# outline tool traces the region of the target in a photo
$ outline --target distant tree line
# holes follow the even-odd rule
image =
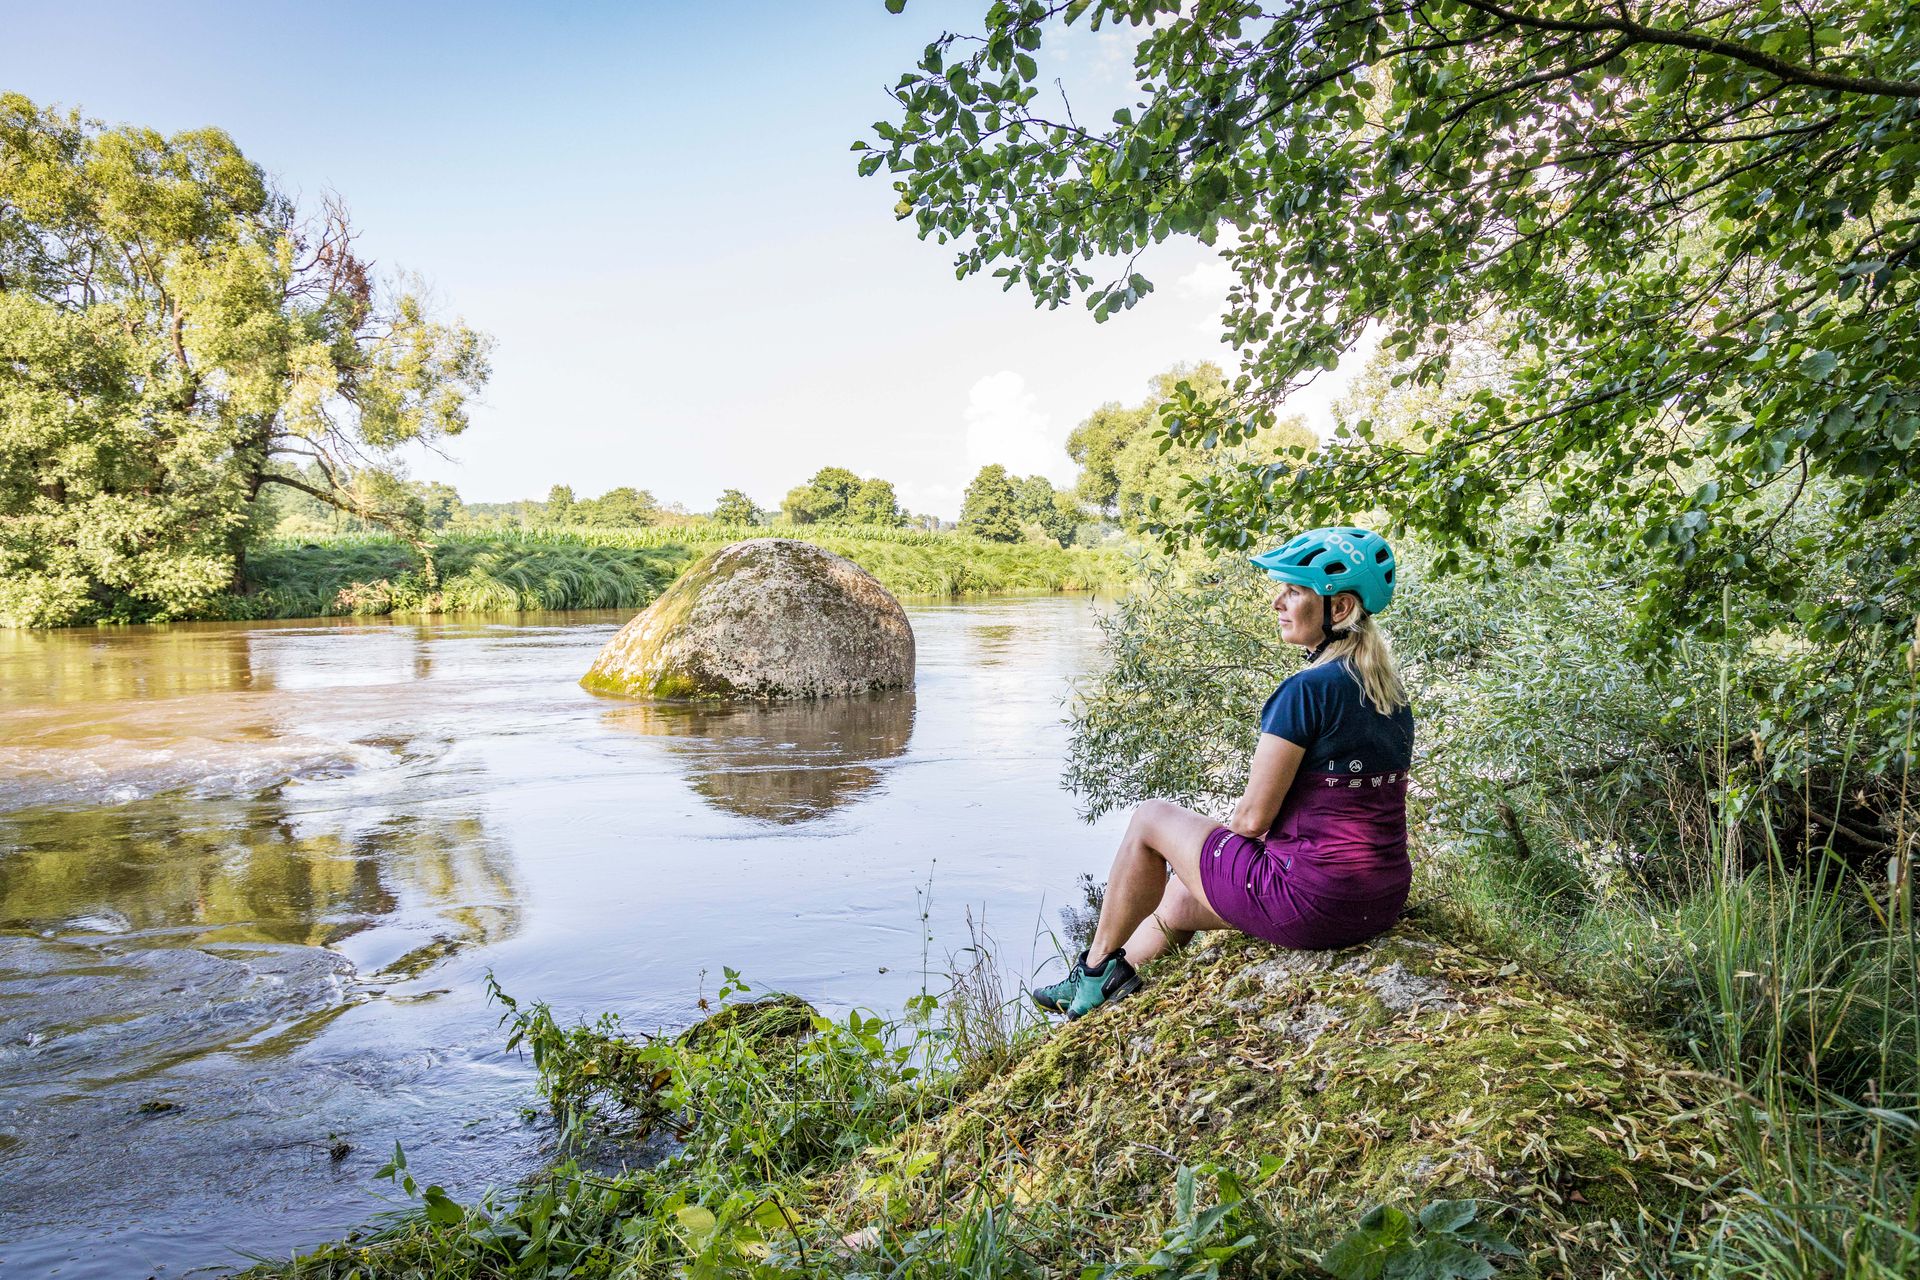
[[[967,486],[957,529],[988,541],[1053,543],[1062,547],[1144,532],[1150,523],[1185,517],[1181,495],[1187,476],[1256,451],[1314,442],[1299,420],[1289,420],[1230,452],[1205,441],[1171,442],[1159,418],[1159,407],[1177,396],[1181,383],[1200,395],[1222,394],[1227,383],[1221,368],[1211,363],[1177,365],[1149,380],[1144,398],[1130,405],[1111,401],[1096,408],[1070,433],[1065,450],[1079,470],[1071,486],[1058,487],[1044,475],[1018,476],[999,463],[982,467]],[[788,491],[776,510],[764,508],[738,487],[722,490],[710,512],[696,513],[662,502],[648,489],[622,485],[585,499],[564,483],[551,486],[544,500],[465,504],[452,486],[437,482],[390,482],[384,501],[423,530],[569,527],[629,527],[709,521],[730,526],[850,525],[956,527],[931,515],[914,515],[901,504],[894,482],[828,465]],[[381,526],[293,490],[281,495],[266,526],[285,537],[369,529]]]

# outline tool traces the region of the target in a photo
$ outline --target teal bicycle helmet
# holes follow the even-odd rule
[[[1351,527],[1325,527],[1308,530],[1276,549],[1251,557],[1251,563],[1265,570],[1272,579],[1308,587],[1325,598],[1346,591],[1354,592],[1366,612],[1377,615],[1391,603],[1395,584],[1395,556],[1385,539],[1370,530]]]

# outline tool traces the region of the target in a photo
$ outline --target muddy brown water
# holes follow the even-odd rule
[[[483,978],[574,1017],[612,1010],[637,1027],[684,1025],[728,965],[757,985],[796,991],[828,1009],[899,1007],[964,939],[963,910],[983,913],[1014,970],[1042,964],[1078,873],[1105,868],[1123,818],[1085,825],[1059,782],[1069,681],[1097,663],[1097,600],[1058,596],[908,605],[920,652],[914,692],[806,705],[703,709],[594,697],[574,683],[626,614],[581,613],[419,623],[370,619],[0,634],[0,1275],[82,1277],[211,1275],[339,1235],[395,1204],[371,1175],[400,1141],[416,1174],[461,1196],[512,1183],[545,1155],[551,1133],[522,1113],[534,1102],[530,1064],[505,1052]]]

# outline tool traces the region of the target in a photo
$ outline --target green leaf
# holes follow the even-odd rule
[[[392,1179],[396,1173],[406,1170],[407,1162],[402,1145],[396,1140],[392,1156],[372,1175],[377,1179]]]
[[[458,1224],[465,1219],[465,1210],[448,1196],[439,1185],[430,1185],[426,1190],[423,1197],[425,1214],[431,1223],[444,1226]]]
[[[1321,1266],[1340,1280],[1380,1280],[1392,1260],[1407,1253],[1414,1226],[1404,1212],[1391,1206],[1381,1204],[1364,1215],[1355,1229],[1321,1256]]]
[[[1442,1236],[1434,1236],[1422,1241],[1413,1256],[1416,1260],[1404,1273],[1410,1277],[1419,1277],[1423,1280],[1488,1280],[1497,1273],[1491,1262],[1455,1240]],[[1390,1265],[1388,1275],[1394,1274]]]
[[[1426,1231],[1454,1232],[1474,1220],[1477,1210],[1477,1201],[1469,1200],[1443,1200],[1430,1203],[1420,1211],[1418,1219],[1420,1226]]]
[[[683,1205],[674,1210],[674,1216],[691,1244],[696,1248],[702,1247],[717,1227],[717,1217],[708,1209],[699,1205]]]

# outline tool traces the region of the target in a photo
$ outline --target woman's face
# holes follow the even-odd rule
[[[1345,594],[1325,599],[1309,588],[1290,583],[1283,584],[1274,602],[1282,637],[1287,642],[1307,647],[1317,646],[1325,637],[1322,624],[1325,609],[1332,607],[1335,623],[1346,621],[1354,599]]]
[[[1300,585],[1288,583],[1282,585],[1274,603],[1282,638],[1289,643],[1310,647],[1318,644],[1323,637],[1322,621],[1325,604],[1318,594]]]

